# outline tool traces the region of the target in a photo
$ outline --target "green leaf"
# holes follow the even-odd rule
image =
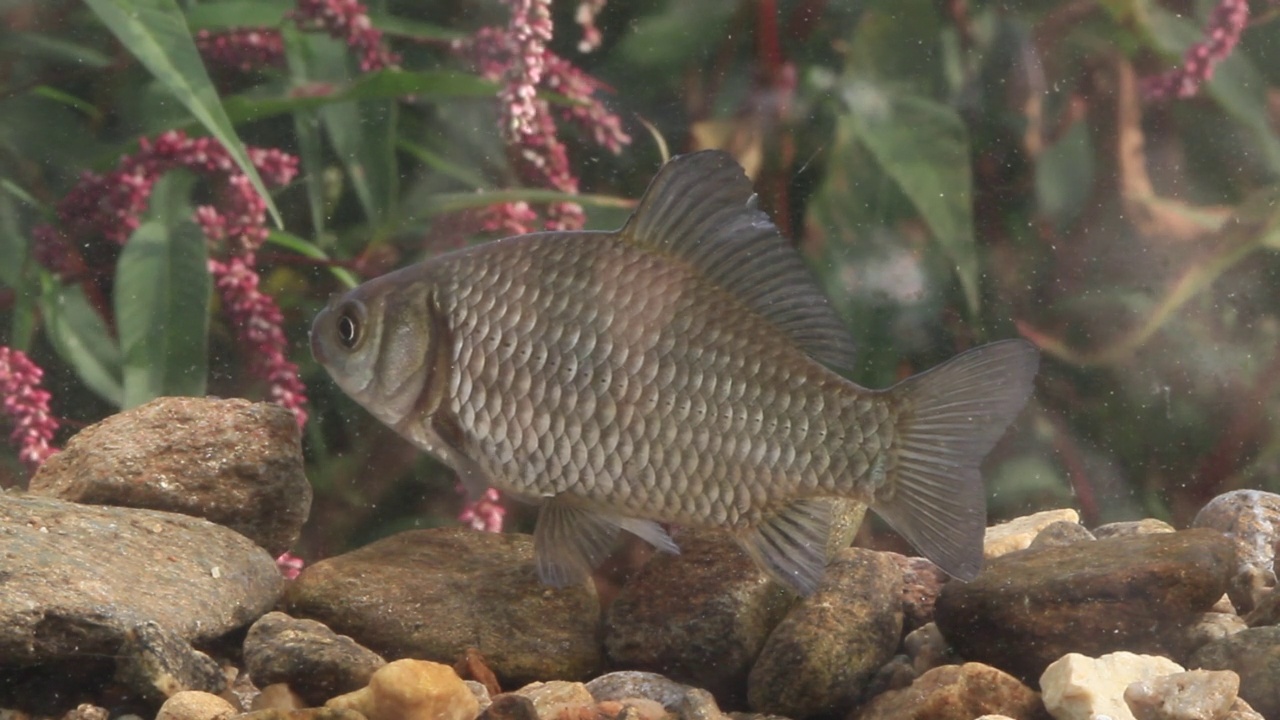
[[[26,58],[43,57],[81,67],[100,69],[108,67],[111,63],[111,58],[96,49],[61,38],[27,31],[12,33],[7,39],[10,44],[6,49],[8,56]]]
[[[607,195],[569,193],[553,190],[526,188],[522,189],[500,190],[472,193],[441,193],[433,195],[422,209],[424,215],[431,215],[489,206],[496,204],[522,201],[536,203],[574,202],[584,206],[623,209],[634,209],[635,201],[629,198]]]
[[[131,237],[120,256],[116,274],[115,307],[123,356],[123,407],[128,408],[165,395],[204,396],[207,378],[207,345],[211,282],[207,265],[206,241],[200,227],[189,219],[171,227],[154,220],[143,223]]]
[[[370,19],[374,27],[388,35],[426,41],[451,41],[467,37],[466,33],[461,32],[423,22],[387,15],[370,13]]]
[[[272,231],[268,237],[268,242],[275,244],[309,258],[318,260],[329,261],[329,256],[320,248],[295,235],[280,231]],[[359,284],[359,281],[351,271],[343,267],[329,263],[328,268],[333,275],[348,288],[352,288]]]
[[[189,195],[195,179],[186,173],[171,173],[156,184],[151,201],[150,219],[143,223],[125,245],[117,264],[114,291],[115,312],[123,360],[123,407],[129,408],[163,395],[204,396],[207,377],[208,331],[212,284],[208,269],[206,238],[198,225],[191,218]]]
[[[174,0],[84,0],[118,39],[225,148],[262,198],[277,226],[283,225],[279,213],[223,108],[198,52],[182,12]]]
[[[283,0],[232,0],[224,2],[203,2],[188,9],[186,19],[189,26],[196,29],[221,30],[234,28],[273,27],[280,25],[284,21],[286,13],[294,7],[294,3]]]
[[[974,244],[968,136],[964,122],[952,108],[922,96],[890,93],[868,83],[853,83],[846,87],[844,95],[850,112],[838,120],[839,125],[866,148],[885,173],[911,202],[930,229],[936,241],[955,265],[970,313],[976,315],[979,303],[979,264]]]
[[[101,121],[102,113],[92,104],[75,96],[52,87],[46,86],[37,86],[31,90],[32,94],[37,96],[42,97],[72,108],[80,112],[90,119],[96,122]]]
[[[46,333],[54,348],[87,387],[113,405],[120,406],[124,396],[121,376],[121,357],[118,344],[108,331],[103,319],[88,301],[81,287],[77,285],[65,286],[58,283],[48,274],[44,275],[40,304],[40,310],[45,322]]]

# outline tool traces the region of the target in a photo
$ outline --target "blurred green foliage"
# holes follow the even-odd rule
[[[616,158],[563,128],[591,227],[616,228],[661,161],[659,137],[675,152],[716,145],[736,154],[754,177],[763,204],[803,251],[860,342],[858,382],[880,388],[979,342],[1021,334],[1043,347],[1045,359],[1035,401],[987,464],[994,516],[1008,516],[1045,506],[1076,505],[1090,523],[1155,514],[1183,523],[1213,494],[1243,485],[1280,490],[1280,302],[1280,23],[1275,5],[1256,2],[1248,31],[1197,98],[1160,102],[1142,98],[1140,79],[1174,66],[1212,11],[1212,2],[1115,0],[1097,3],[766,0],[610,0],[598,20],[605,43],[590,55],[577,52],[576,1],[554,0],[555,50],[614,89],[606,99],[637,140]],[[448,472],[403,443],[338,392],[306,353],[306,327],[328,295],[358,280],[482,237],[473,219],[476,207],[495,202],[563,200],[562,193],[516,185],[497,124],[496,87],[450,52],[448,41],[507,20],[503,4],[462,0],[372,1],[369,13],[403,60],[400,68],[363,74],[345,43],[283,23],[288,1],[3,0],[0,66],[0,342],[32,353],[70,430],[162,392],[263,397],[213,304],[192,208],[206,189],[179,174],[165,182],[114,268],[113,304],[103,306],[33,261],[31,235],[83,170],[106,171],[142,137],[175,128],[219,138],[244,167],[244,144],[282,149],[301,157],[301,178],[273,198],[280,219],[260,257],[264,289],[277,299],[311,400],[304,445],[318,498],[303,553],[327,554],[407,526],[451,522],[460,501]],[[286,66],[244,74],[204,68],[191,33],[262,24],[282,29]],[[21,470],[10,460],[4,485],[18,484]]]

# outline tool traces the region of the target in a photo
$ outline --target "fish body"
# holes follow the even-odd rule
[[[616,232],[538,233],[509,238],[441,256],[375,279],[338,298],[317,316],[312,333],[313,352],[342,388],[382,421],[453,468],[473,494],[489,486],[542,504],[534,539],[540,577],[551,584],[578,582],[605,556],[619,529],[629,530],[664,550],[677,550],[659,523],[728,528],[767,573],[807,594],[821,578],[831,520],[827,496],[863,501],[949,573],[971,579],[980,567],[986,504],[978,464],[1029,396],[1038,356],[1027,342],[1011,341],[984,346],[885,391],[864,389],[835,372],[853,363],[853,342],[800,259],[756,205],[748,179],[725,153],[710,151],[675,158],[660,171],[626,226]]]

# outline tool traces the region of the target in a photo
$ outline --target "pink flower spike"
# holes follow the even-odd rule
[[[296,579],[300,574],[305,565],[305,561],[289,552],[286,552],[275,559],[276,565],[282,576],[290,580]]]
[[[343,41],[359,54],[359,63],[361,71],[368,72],[398,66],[399,58],[384,47],[382,32],[374,27],[368,16],[366,6],[355,0],[297,0],[297,8],[290,14],[301,30],[317,30],[326,32],[332,37]]]
[[[476,530],[495,533],[502,532],[506,510],[500,503],[501,497],[498,491],[489,487],[479,499],[468,501],[459,515],[458,520]]]
[[[9,439],[19,450],[19,459],[33,472],[50,456],[58,451],[51,443],[59,424],[49,410],[50,393],[40,387],[44,371],[30,360],[24,352],[0,345],[0,395],[3,399],[3,411],[11,420],[14,427]]]
[[[1216,66],[1233,52],[1248,22],[1249,12],[1248,0],[1221,0],[1214,9],[1204,33],[1204,39],[1193,45],[1184,53],[1182,66],[1153,77],[1142,79],[1143,96],[1152,100],[1186,99],[1196,95],[1203,84],[1212,78]]]

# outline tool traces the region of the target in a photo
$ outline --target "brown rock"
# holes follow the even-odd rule
[[[1057,521],[1046,526],[1038,533],[1028,547],[1033,549],[1044,547],[1057,547],[1066,546],[1084,541],[1091,541],[1096,538],[1091,532],[1078,522],[1064,521]]]
[[[848,712],[872,675],[893,656],[902,635],[901,575],[898,564],[884,553],[858,548],[848,548],[839,552],[828,565],[822,582],[812,595],[800,600],[772,632],[748,676],[748,701],[754,711],[799,718]]]
[[[187,691],[201,691],[217,695],[227,688],[227,679],[218,663],[204,653],[198,651],[182,638],[153,622],[145,622],[126,632],[116,658],[116,679],[144,699],[159,705],[178,692]]]
[[[479,720],[538,720],[538,714],[532,700],[524,696],[511,693],[505,693],[494,696],[489,707],[479,716]]]
[[[63,451],[50,458],[30,481],[30,493],[81,503],[162,510],[200,517],[236,530],[265,548],[274,558],[293,546],[309,513],[312,491],[303,470],[299,431],[293,414],[278,405],[235,399],[165,397],[109,417],[77,433]]]
[[[328,708],[353,710],[362,714],[369,720],[474,720],[479,713],[479,705],[471,691],[449,666],[422,660],[402,659],[388,664],[373,674],[367,687],[332,699],[325,704]]]
[[[1237,566],[1228,590],[1235,607],[1243,614],[1250,612],[1265,593],[1276,585],[1275,561],[1276,547],[1280,539],[1280,495],[1258,490],[1237,490],[1217,496],[1202,508],[1193,521],[1193,527],[1213,528],[1224,533],[1236,543]]]
[[[903,602],[904,630],[910,632],[933,621],[936,601],[944,585],[948,582],[949,578],[944,571],[928,559],[920,557],[909,557],[893,553],[884,553],[898,564],[903,576],[902,598]]]
[[[155,720],[226,720],[237,713],[230,703],[216,695],[199,691],[183,691],[174,695],[164,702],[157,714]]]
[[[55,660],[113,658],[128,631],[151,620],[190,643],[207,641],[244,626],[268,610],[279,595],[283,582],[273,560],[263,549],[236,532],[201,519],[156,511],[84,505],[50,499],[0,493],[0,557],[3,563],[3,590],[0,594],[0,664],[31,665]]]
[[[232,720],[367,720],[363,714],[350,709],[322,708],[305,708],[292,710],[276,709],[267,709],[254,711],[235,716]]]
[[[595,699],[582,683],[562,681],[534,682],[511,693],[530,699],[539,720],[596,720]]]
[[[473,647],[468,647],[454,665],[454,670],[465,680],[471,680],[479,683],[484,686],[489,695],[495,696],[501,693],[501,687],[496,677],[479,651]]]
[[[1048,716],[1040,702],[1038,693],[1000,670],[978,663],[938,667],[919,677],[908,689],[887,692],[873,699],[855,716],[855,720],[968,720],[985,714],[1000,714],[1019,720],[1047,720]]]
[[[261,617],[250,629],[242,647],[247,672],[258,682],[264,684],[285,683],[310,705],[317,706],[338,695],[354,691],[367,685],[373,673],[387,663],[382,657],[346,636],[339,635],[321,623],[312,620],[296,619],[277,611]]]
[[[706,689],[729,704],[736,704],[745,699],[747,676],[765,641],[797,596],[789,590],[769,580],[731,538],[719,531],[684,531],[679,535],[680,555],[657,555],[626,585],[609,610],[605,630],[605,648],[613,666],[660,672],[675,680]]]
[[[600,608],[591,584],[555,589],[539,583],[534,568],[532,540],[528,535],[484,533],[458,527],[403,532],[346,554],[310,565],[288,589],[282,604],[291,615],[315,619],[389,659],[413,657],[452,663],[471,646],[479,650],[500,680],[511,687],[541,678],[583,678],[598,670],[602,662],[598,631]]]
[[[1237,698],[1240,678],[1234,672],[1196,670],[1157,677],[1131,684],[1124,692],[1124,700],[1137,720],[1194,720],[1219,718],[1229,711]]]
[[[1219,640],[1207,643],[1191,656],[1188,667],[1212,670],[1232,670],[1240,677],[1239,696],[1265,717],[1271,718],[1280,717],[1280,633],[1280,627],[1260,627],[1246,629]]]
[[[945,637],[962,657],[991,664],[1032,683],[1053,660],[1072,652],[1096,657],[1119,649],[1182,657],[1184,630],[1220,597],[1234,565],[1233,544],[1214,530],[1194,530],[1175,533],[1118,537],[1070,546],[1020,552],[996,559],[971,583],[951,582],[944,588],[936,608],[937,625]]]
[[[987,528],[985,532],[984,545],[984,557],[989,560],[1027,548],[1041,530],[1056,522],[1062,521],[1079,523],[1079,513],[1073,509],[1058,509],[1044,511],[1021,517]]]
[[[606,674],[587,683],[586,688],[599,703],[610,701],[629,702],[634,699],[641,698],[657,702],[669,713],[679,720],[722,720],[722,714],[713,696],[705,690],[684,685],[658,674],[638,671],[619,671]]]
[[[1096,527],[1092,532],[1093,536],[1097,539],[1103,539],[1114,537],[1144,534],[1171,533],[1176,531],[1174,527],[1163,521],[1153,518],[1146,518],[1141,520],[1113,522]]]

